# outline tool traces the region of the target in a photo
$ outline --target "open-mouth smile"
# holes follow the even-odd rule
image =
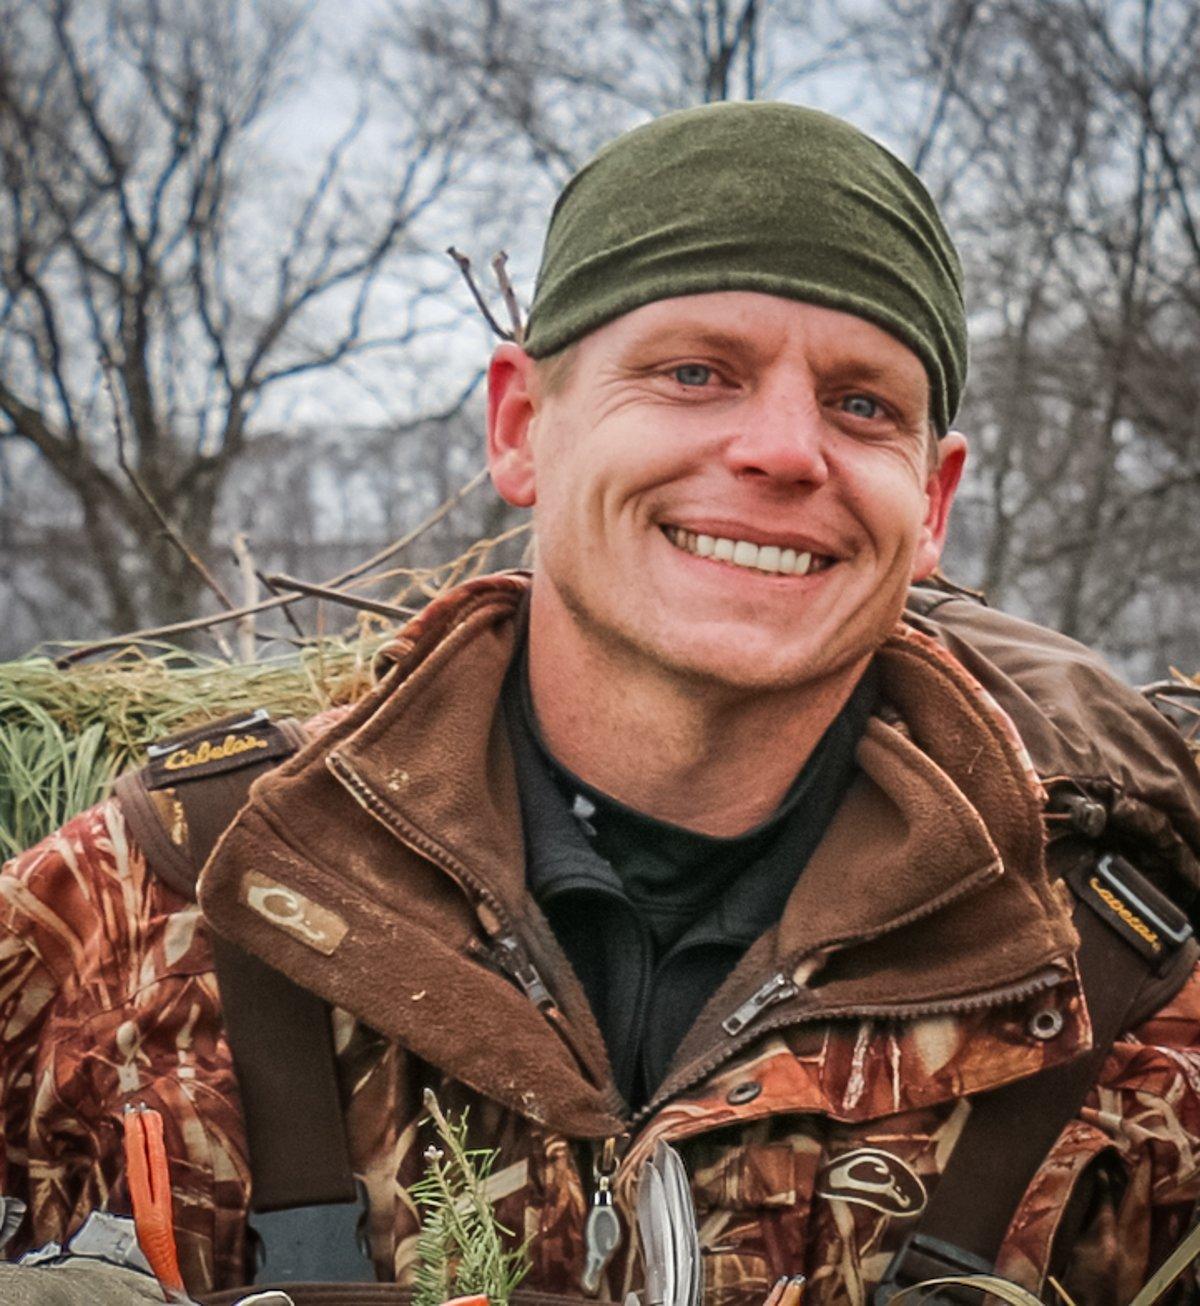
[[[693,532],[674,526],[662,526],[662,530],[667,539],[677,548],[692,555],[757,572],[785,576],[803,576],[829,568],[837,560],[829,556],[773,545],[760,545],[748,540]]]

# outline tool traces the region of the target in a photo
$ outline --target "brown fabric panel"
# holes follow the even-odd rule
[[[1070,776],[1076,781],[1092,781],[1108,799],[1111,812],[1131,823],[1130,834],[1143,839],[1157,831],[1137,828],[1139,823],[1158,824],[1163,858],[1192,887],[1200,886],[1200,774],[1180,734],[1139,693],[1117,680],[1097,654],[1067,637],[963,598],[948,598],[927,617],[908,611],[911,622],[951,652],[1012,717],[1037,768],[1043,776]],[[1165,815],[1170,826],[1160,827]]]
[[[919,1225],[922,1234],[939,1238],[994,1263],[1019,1202],[1065,1125],[1075,1117],[1119,1033],[1132,1023],[1130,1018],[1149,973],[1145,961],[1084,905],[1075,914],[1081,940],[1079,957],[1093,1030],[1093,1048],[1082,1057],[982,1095],[974,1101],[970,1117]]]
[[[216,935],[211,940],[226,1027],[241,1098],[253,1176],[252,1206],[259,1211],[355,1200],[356,1190],[345,1138],[328,1007],[319,997],[302,989],[263,962]],[[153,870],[181,894],[194,900],[198,871],[245,802],[252,783],[305,741],[304,729],[292,719],[258,729],[272,744],[260,754],[246,752],[238,767],[210,769],[178,781],[172,792],[183,807],[187,836],[187,852],[169,840],[149,790],[150,768],[120,778],[118,797]],[[175,737],[174,743],[195,743],[225,729],[217,722]],[[304,1146],[297,1147],[297,1128],[304,1128]]]
[[[225,1022],[244,1113],[253,1178],[252,1205],[257,1212],[355,1199],[356,1191],[346,1143],[328,1007],[317,995],[303,989],[256,957],[217,935],[212,942]],[[274,766],[273,759],[178,786],[186,810],[193,865],[199,869],[242,805],[253,781]],[[298,1131],[303,1129],[304,1144],[298,1147]]]

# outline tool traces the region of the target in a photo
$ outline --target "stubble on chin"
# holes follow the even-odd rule
[[[607,689],[615,685],[657,682],[709,705],[731,707],[744,700],[790,698],[823,687],[849,673],[862,660],[849,650],[828,664],[821,649],[813,649],[790,658],[767,655],[757,658],[747,648],[747,637],[730,622],[717,623],[722,629],[700,632],[655,628],[655,614],[638,613],[632,607],[612,612],[599,611],[570,584],[546,580],[555,601],[571,625],[571,641],[584,654],[578,660],[584,679]]]

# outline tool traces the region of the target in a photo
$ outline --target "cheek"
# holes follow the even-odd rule
[[[847,486],[846,500],[853,514],[882,552],[907,551],[913,547],[921,532],[928,506],[921,470],[895,456],[887,459],[865,459],[855,467],[847,469],[843,484]]]

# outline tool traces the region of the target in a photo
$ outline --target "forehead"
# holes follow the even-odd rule
[[[815,362],[856,361],[928,387],[924,363],[907,345],[876,324],[849,313],[806,302],[756,292],[730,291],[677,297],[657,301],[634,310],[595,330],[580,343],[591,353],[616,357],[686,347],[734,352],[760,362],[803,356]]]

